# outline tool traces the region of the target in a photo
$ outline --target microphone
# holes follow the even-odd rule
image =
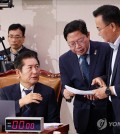
[[[5,41],[5,38],[4,37],[0,37],[0,42],[1,42],[3,47],[8,61],[12,61],[11,60],[9,55],[3,42],[4,39]]]

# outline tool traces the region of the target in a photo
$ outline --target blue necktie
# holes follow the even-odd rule
[[[26,95],[30,93],[32,90],[25,90],[23,91],[27,94]]]
[[[89,84],[89,67],[88,63],[86,59],[87,58],[87,54],[83,55],[81,55],[80,58],[81,62],[80,65],[83,76],[84,80]]]
[[[22,109],[22,116],[25,117],[29,117],[30,115],[30,104],[25,105]],[[23,90],[26,94],[26,95],[30,93],[32,90]]]

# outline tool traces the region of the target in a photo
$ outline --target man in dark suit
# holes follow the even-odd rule
[[[14,69],[14,64],[13,66],[14,60],[16,57],[18,55],[25,51],[33,51],[23,46],[23,44],[25,40],[25,27],[18,23],[19,24],[11,24],[8,29],[8,42],[10,46],[10,47],[1,51],[0,52],[0,57],[4,58],[5,64],[4,66],[2,61],[2,63],[0,67],[0,72],[4,72],[11,69]],[[34,50],[33,52],[37,55],[37,54]]]
[[[66,89],[65,90],[65,85],[67,85],[73,87],[77,89],[88,91],[88,90],[92,90],[96,85],[93,86],[92,80],[97,77],[102,76],[104,79],[107,71],[109,59],[109,54],[111,50],[107,43],[92,41],[90,41],[90,34],[87,30],[86,23],[82,20],[74,20],[66,25],[64,29],[64,37],[70,47],[70,51],[67,52],[61,56],[60,55],[59,61],[59,65],[62,83],[62,92],[65,99],[68,100],[72,97],[75,96],[74,101],[74,108],[73,113],[75,129],[76,129],[77,133],[82,134],[106,134],[107,132],[107,128],[105,129],[99,128],[97,127],[97,123],[100,119],[107,118],[106,114],[107,110],[106,112],[107,99],[92,101],[88,100],[84,95],[76,95]],[[89,69],[88,75],[90,79],[86,81],[84,74],[82,70],[82,63],[78,60],[82,57],[85,56],[86,54],[86,58]],[[106,83],[101,83],[103,81],[99,81],[103,86]]]
[[[27,52],[29,51],[25,52],[24,52],[17,56],[17,57],[14,62],[14,65],[16,69],[16,73],[20,81],[20,83],[5,87],[1,89],[0,90],[0,99],[3,100],[15,100],[15,102],[16,116],[35,117],[44,117],[44,122],[49,122],[47,123],[54,122],[60,122],[59,111],[58,112],[57,102],[55,96],[54,90],[51,88],[38,82],[39,78],[39,61],[35,54],[32,52]]]
[[[114,130],[114,134],[120,134],[120,10],[117,6],[111,5],[104,5],[102,6],[97,8],[93,13],[93,14],[95,18],[96,26],[98,30],[100,36],[107,42],[109,42],[110,46],[112,47],[113,51],[109,56],[111,57],[111,60],[109,68],[108,84],[106,85],[109,87],[103,87],[96,90],[94,92],[96,98],[103,99],[109,97],[113,110],[113,115],[112,113],[113,118],[113,122],[115,122],[114,124],[110,124],[113,126]],[[98,78],[97,80],[96,78],[96,84],[97,82]],[[110,111],[109,112],[110,114]]]

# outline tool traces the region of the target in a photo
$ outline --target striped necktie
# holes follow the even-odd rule
[[[86,59],[88,54],[84,54],[86,55],[81,55],[79,59],[81,62],[80,63],[81,71],[83,75],[84,80],[89,84],[89,67],[88,63]]]
[[[22,117],[30,117],[30,111],[31,107],[30,109],[30,104],[25,105],[22,109]],[[30,93],[32,90],[23,90],[26,94],[26,95]]]

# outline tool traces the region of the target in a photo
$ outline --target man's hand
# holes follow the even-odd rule
[[[104,99],[108,97],[105,92],[107,87],[103,87],[101,88],[100,88],[93,90],[94,95],[95,99]]]
[[[67,99],[71,99],[71,97],[75,96],[75,94],[71,92],[70,92],[66,89],[65,88],[63,94],[66,100]]]
[[[92,100],[99,99],[97,98],[93,95],[84,95],[84,97],[90,100]]]
[[[103,82],[102,78],[98,77],[92,80],[92,84],[90,85],[99,85],[99,87],[103,88],[101,87],[105,87],[106,90],[106,85],[104,81]],[[94,92],[94,95],[87,95],[83,96],[90,100],[100,99],[95,95],[95,92],[94,91],[97,90],[96,88],[95,90],[93,90],[93,94]],[[97,92],[98,91],[96,91],[96,92]],[[100,89],[100,88],[99,88],[99,89]]]
[[[93,94],[94,95],[86,95],[83,97],[85,97],[90,100],[103,99],[107,98],[108,97],[105,92],[107,87],[103,87],[101,88],[97,88],[99,89],[92,90]]]
[[[103,82],[102,78],[98,77],[92,80],[92,84],[90,85],[99,85],[101,87],[106,87],[106,85],[104,81]]]
[[[37,93],[29,93],[29,94],[19,100],[19,104],[21,108],[22,107],[25,105],[32,103],[40,103],[41,100],[42,102],[43,96],[42,98],[41,94]]]

